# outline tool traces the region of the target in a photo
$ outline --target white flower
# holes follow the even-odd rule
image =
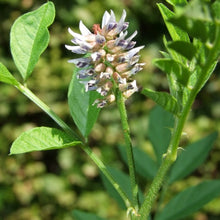
[[[132,82],[132,76],[143,69],[144,63],[138,63],[140,57],[139,52],[145,46],[134,47],[136,43],[133,39],[137,34],[136,30],[131,36],[126,38],[127,34],[127,30],[129,23],[125,21],[127,11],[123,10],[120,20],[117,22],[113,11],[111,9],[110,13],[106,11],[103,16],[101,26],[98,24],[93,25],[93,33],[80,20],[79,27],[81,34],[76,33],[69,28],[68,31],[74,38],[70,41],[75,45],[65,45],[67,49],[76,54],[87,54],[87,56],[85,57],[69,60],[70,63],[74,63],[79,68],[77,77],[85,86],[85,90],[88,91],[95,90],[103,96],[103,99],[99,99],[94,102],[99,109],[106,105],[115,101],[113,89],[116,85],[123,94],[126,99],[138,90],[135,79]]]

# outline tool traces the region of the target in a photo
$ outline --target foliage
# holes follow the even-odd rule
[[[146,88],[142,89],[142,93],[152,99],[163,108],[157,107],[152,110],[149,116],[148,136],[152,147],[148,149],[141,149],[141,139],[138,146],[133,149],[136,171],[140,179],[139,196],[143,208],[139,209],[142,215],[145,211],[146,198],[143,197],[141,190],[145,190],[146,184],[157,176],[157,169],[171,158],[171,163],[174,157],[176,161],[171,168],[164,190],[168,189],[172,190],[172,184],[186,177],[201,166],[207,157],[217,137],[217,132],[213,133],[204,138],[190,144],[182,151],[179,147],[179,143],[173,144],[172,139],[176,132],[179,136],[175,140],[181,137],[182,128],[175,130],[179,123],[183,127],[187,116],[195,98],[210,77],[215,68],[220,49],[219,36],[219,0],[212,4],[205,1],[192,1],[188,4],[182,0],[176,1],[168,1],[174,6],[174,13],[161,2],[158,6],[171,36],[170,43],[164,36],[164,42],[167,52],[163,52],[164,58],[154,60],[154,64],[167,74],[170,93],[156,91]],[[90,134],[91,140],[96,138],[97,126],[92,130],[100,111],[91,105],[96,98],[96,93],[85,93],[76,79],[75,71],[69,86],[68,101],[71,115],[80,132],[74,131],[48,107],[40,101],[31,93],[26,84],[22,84],[10,73],[13,68],[5,67],[1,61],[0,68],[0,81],[15,87],[33,101],[53,119],[57,122],[64,131],[54,128],[54,124],[48,127],[37,127],[24,132],[13,142],[11,149],[11,154],[21,153],[39,150],[64,149],[57,154],[62,158],[59,166],[63,166],[64,170],[60,179],[54,175],[47,175],[44,170],[45,166],[41,163],[32,166],[41,169],[42,179],[38,179],[37,168],[33,174],[34,178],[31,182],[31,186],[41,185],[41,189],[56,198],[59,206],[66,197],[73,203],[74,194],[70,198],[66,195],[72,191],[67,179],[72,177],[73,169],[73,159],[69,157],[69,165],[65,160],[78,150],[73,148],[65,149],[68,147],[77,145],[81,147],[98,166],[102,172],[103,182],[109,192],[119,203],[121,207],[127,208],[128,214],[135,212],[134,207],[128,207],[127,203],[132,200],[132,187],[128,176],[121,171],[104,165],[93,153],[87,144],[91,145],[87,138]],[[30,76],[39,59],[49,42],[48,26],[52,24],[55,14],[53,2],[48,2],[35,11],[27,13],[18,18],[11,29],[11,52],[16,65],[24,81],[32,82]],[[159,207],[160,212],[156,215],[155,219],[179,219],[187,216],[198,210],[207,203],[219,195],[219,180],[209,180],[189,188],[182,192],[178,193],[166,204],[163,199],[166,198],[166,194],[161,196],[159,205],[163,202],[163,206]],[[1,190],[0,209],[4,209],[4,202],[12,203],[16,198],[6,187]],[[73,214],[75,219],[103,219],[94,215],[75,210]],[[119,149],[123,161],[129,166],[129,161],[126,155],[125,146],[122,145]],[[26,204],[30,203],[36,194],[25,196],[21,203]],[[100,123],[106,123],[101,119],[108,120],[107,110],[100,114]],[[13,190],[18,194],[26,194],[20,184],[18,188]],[[111,118],[116,121],[118,116],[111,112],[114,107],[110,107]],[[93,178],[97,177],[97,173],[88,172],[88,177]],[[28,187],[28,182],[22,177],[23,185]],[[111,142],[111,135],[107,132],[108,136],[107,140]],[[98,212],[95,206],[89,211]],[[51,219],[59,219],[59,214],[54,218],[48,214]],[[11,169],[15,174],[19,169],[17,165],[15,170]],[[65,210],[66,219],[71,219]],[[35,22],[36,26],[33,31],[33,18]],[[133,121],[141,124],[141,119]],[[49,184],[54,184],[53,188],[48,188]],[[100,214],[109,219],[108,214]],[[67,204],[69,210],[73,204]],[[45,215],[40,218],[50,219]],[[191,203],[184,202],[190,198]],[[83,181],[89,185],[88,179]],[[145,137],[147,131],[142,131]],[[83,209],[90,210],[85,205]],[[26,31],[21,34],[23,27]],[[81,183],[78,179],[78,188]],[[104,143],[100,142],[99,147]],[[182,152],[177,156],[178,151]],[[18,40],[22,44],[17,44]],[[6,131],[11,129],[6,127]],[[14,137],[10,137],[11,142]],[[114,143],[118,145],[118,140]],[[75,161],[80,159],[80,155]],[[120,218],[123,214],[115,218]],[[105,150],[109,151],[108,146]],[[111,207],[110,203],[106,206]],[[81,137],[81,134],[86,138]]]

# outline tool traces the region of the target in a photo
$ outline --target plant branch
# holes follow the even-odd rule
[[[99,168],[101,171],[113,186],[119,194],[124,201],[126,205],[127,208],[130,208],[131,206],[131,202],[128,198],[127,196],[116,181],[114,179],[107,169],[105,165],[96,155],[91,149],[91,148],[85,145],[82,145],[81,147],[88,155]]]
[[[58,116],[43,102],[34,94],[26,87],[19,83],[16,87],[16,88],[31,100],[38,106],[54,120],[64,131],[72,137],[77,138],[75,139],[80,140],[83,142],[82,140],[69,126]],[[104,164],[96,155],[90,148],[82,143],[80,146],[83,150],[93,161],[99,168],[106,177],[107,178],[124,201],[127,207],[127,208],[131,207],[131,202],[121,188],[108,171],[105,165]]]
[[[175,119],[175,123],[170,143],[167,152],[155,178],[154,179],[145,198],[144,202],[140,210],[140,220],[146,220],[150,214],[152,206],[156,199],[165,177],[168,171],[171,166],[175,161],[177,157],[177,152],[184,125],[186,121],[188,115],[196,96],[205,83],[208,79],[210,75],[210,69],[215,61],[217,60],[220,48],[220,27],[217,23],[216,36],[215,41],[212,46],[211,50],[205,65],[201,67],[201,71],[198,79],[194,87],[191,91],[187,101],[181,113],[179,119],[177,116]]]
[[[78,134],[71,129],[55,112],[43,102],[34,94],[33,94],[31,90],[30,90],[26,87],[23,85],[19,83],[19,84],[15,86],[15,87],[32,101],[39,107],[48,115],[69,135],[77,140],[78,140],[82,141]]]
[[[121,91],[117,90],[117,94],[116,99],[118,108],[120,113],[122,125],[123,132],[126,146],[126,150],[128,162],[129,171],[130,179],[132,190],[132,204],[136,211],[137,212],[139,207],[138,194],[138,186],[136,180],[135,171],[135,167],[133,153],[132,145],[130,136],[129,127],[127,119],[127,115],[125,105],[125,101]]]

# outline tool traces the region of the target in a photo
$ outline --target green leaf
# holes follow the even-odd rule
[[[71,115],[75,123],[79,129],[83,136],[87,137],[91,131],[92,128],[98,117],[100,110],[96,105],[92,105],[97,98],[101,98],[97,91],[90,91],[86,92],[84,84],[80,83],[76,76],[77,74],[77,68],[74,72],[71,82],[69,86],[68,97],[68,102],[70,110]]]
[[[172,39],[173,40],[180,40],[188,42],[190,41],[187,33],[179,28],[174,26],[174,25],[169,22],[169,19],[173,18],[175,16],[174,12],[173,12],[167,8],[164,4],[160,3],[158,4],[157,4],[162,16],[165,23]]]
[[[153,100],[167,111],[172,112],[170,113],[177,114],[178,112],[178,105],[176,99],[168,93],[164,92],[159,92],[148,89],[145,88],[141,93],[147,96]]]
[[[211,181],[206,181],[196,186],[191,187],[181,192],[174,197],[164,208],[161,213],[157,216],[156,220],[175,220],[182,219],[187,216],[188,216],[198,210],[202,207],[207,203],[220,195],[220,180],[209,180]]]
[[[187,4],[187,0],[166,0],[168,3],[174,6],[183,6]]]
[[[171,135],[171,131],[170,131],[173,126],[173,122],[174,122],[172,114],[166,111],[162,108],[160,106],[156,106],[150,113],[148,133],[149,137],[150,140],[153,145],[156,156],[157,156],[158,164],[160,164],[162,159],[162,155],[167,152],[166,151],[169,144]]]
[[[132,192],[130,183],[130,179],[128,175],[119,170],[109,166],[107,166],[107,168],[108,172],[112,175],[113,179],[119,184],[121,188],[127,196],[131,202],[132,200]],[[104,184],[104,185],[108,192],[117,202],[122,209],[126,209],[126,206],[124,202],[118,193],[112,185],[105,176],[101,173],[102,180]],[[143,200],[143,195],[139,190],[139,194],[140,202],[144,201]]]
[[[152,180],[156,174],[158,167],[155,161],[146,153],[142,150],[136,147],[134,147],[133,150],[135,164],[136,172],[141,176],[149,180]],[[123,160],[126,164],[128,164],[127,160],[126,151],[125,147],[121,146],[120,145],[119,150]]]
[[[19,17],[15,22],[12,27],[10,35],[10,42],[11,52],[16,65],[22,76],[25,81],[31,74],[35,66],[38,61],[40,56],[48,45],[49,41],[49,33],[47,27],[52,24],[55,16],[55,10],[53,2],[47,2],[38,9],[34,11],[25,14]]]
[[[215,1],[212,5],[212,9],[214,16],[215,19],[218,20],[219,23],[220,17],[220,1]]]
[[[188,80],[189,80],[190,72],[188,68],[186,67],[181,63],[175,60],[167,58],[163,59],[155,59],[153,63],[159,68],[166,73],[176,78],[176,82],[177,81],[183,85],[183,86],[187,86]]]
[[[168,48],[169,48],[176,51],[178,53],[183,56],[189,60],[193,60],[191,59],[195,56],[196,52],[196,47],[191,43],[183,41],[172,41],[174,42],[170,42],[167,44]]]
[[[173,41],[179,40],[183,41],[190,42],[189,38],[187,33],[181,29],[175,26],[171,23],[169,21],[171,18],[175,16],[174,12],[173,12],[167,8],[164,4],[160,3],[159,5],[158,3],[158,7],[160,11],[167,28],[171,37]],[[167,48],[169,52],[175,60],[177,60],[182,63],[186,63],[186,59],[179,54],[172,50],[169,50],[169,48]],[[166,44],[165,45],[166,47]]]
[[[23,133],[14,141],[10,150],[10,155],[15,154],[25,153],[35,151],[50,150],[57,149],[61,149],[67,147],[74,146],[81,143],[82,142],[74,140],[64,132],[55,128],[43,127],[37,127]]]
[[[97,215],[90,213],[85,212],[78,210],[74,210],[72,213],[75,220],[105,220],[102,218],[97,216]]]
[[[209,6],[206,1],[197,0],[193,0],[185,7],[180,7],[176,8],[176,12],[177,16],[170,18],[169,20],[172,24],[177,26],[188,33],[191,37],[194,37],[199,39],[204,42],[206,42],[212,31],[210,33],[212,21],[212,14]]]
[[[185,31],[192,37],[200,39],[202,42],[206,42],[209,36],[209,25],[203,21],[190,19],[184,16],[179,16],[181,17],[172,18],[168,21]]]
[[[171,170],[171,172],[169,178],[169,182],[171,183],[177,180],[184,178],[197,168],[204,162],[208,155],[217,137],[217,132],[215,132],[210,135],[202,139],[187,146],[181,153],[178,157]]]
[[[6,83],[11,85],[15,85],[15,86],[19,84],[17,80],[13,77],[6,67],[1,63],[0,64],[0,82]]]
[[[212,13],[210,9],[210,6],[207,0],[192,0],[184,7],[180,7],[176,8],[176,14],[181,15],[183,15],[189,18],[202,21],[205,22],[212,22]]]

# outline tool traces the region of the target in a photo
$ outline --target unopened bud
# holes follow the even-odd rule
[[[111,76],[113,73],[113,69],[111,67],[107,67],[105,71],[106,72],[110,74]]]
[[[129,65],[127,63],[123,63],[116,66],[116,71],[120,73],[122,73],[128,70],[129,69]]]
[[[106,45],[107,45],[108,49],[113,49],[111,48],[115,47],[115,40],[109,40]]]
[[[115,96],[112,94],[107,97],[106,98],[109,104],[110,103],[111,103],[115,101]]]
[[[105,64],[101,63],[100,63],[96,66],[95,67],[95,71],[98,72],[104,72],[106,67]]]
[[[113,47],[111,50],[110,48],[111,53],[117,53],[121,51],[122,51],[122,47],[118,46]]]

